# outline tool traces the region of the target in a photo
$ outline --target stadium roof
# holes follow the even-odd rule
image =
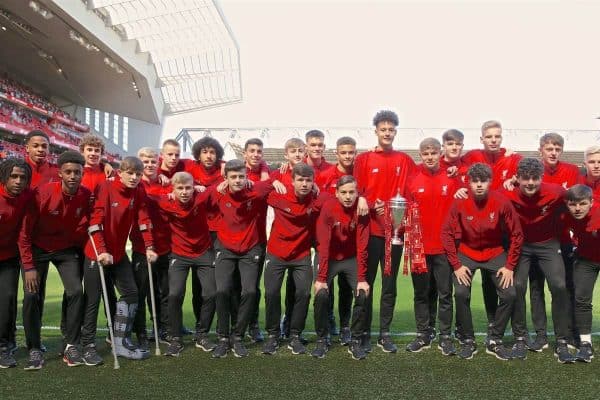
[[[3,0],[0,6],[0,42],[0,67],[23,79],[60,105],[77,104],[159,124],[163,115],[233,103],[241,100],[241,84],[238,46],[216,2],[212,0],[39,0],[33,1]]]

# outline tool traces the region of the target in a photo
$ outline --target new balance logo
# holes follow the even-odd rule
[[[374,173],[378,173],[379,171],[379,169],[377,168],[375,168],[370,172]]]

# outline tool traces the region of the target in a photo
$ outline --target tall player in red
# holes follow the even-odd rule
[[[370,236],[368,248],[368,261],[367,282],[372,288],[379,268],[383,270],[386,260],[386,241],[390,239],[385,237],[385,219],[384,215],[386,202],[398,193],[406,196],[406,188],[408,179],[414,172],[416,167],[414,162],[407,154],[393,149],[393,142],[397,132],[398,118],[394,111],[379,111],[373,119],[378,145],[374,150],[363,153],[357,156],[354,167],[354,173],[357,183],[359,194],[367,199],[368,203],[372,206],[370,228]],[[397,278],[402,252],[402,245],[391,245],[391,263],[392,273],[388,276],[382,273],[382,289],[380,304],[380,330],[377,344],[385,352],[393,353],[397,351],[397,347],[393,342],[390,332],[397,292]],[[370,352],[370,328],[372,320],[372,312],[373,292],[367,299],[367,311],[368,329],[362,339],[362,344],[366,351]]]

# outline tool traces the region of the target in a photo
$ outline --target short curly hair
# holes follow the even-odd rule
[[[393,124],[394,126],[398,126],[399,124],[399,120],[398,116],[395,112],[388,110],[382,110],[378,112],[377,113],[373,119],[373,125],[376,127],[379,123],[384,122],[389,122]]]
[[[217,165],[223,158],[224,154],[224,150],[220,143],[215,139],[211,137],[205,136],[194,143],[192,147],[192,155],[195,160],[199,160],[202,150],[209,148],[213,148],[215,150],[217,158]]]
[[[530,178],[537,179],[542,177],[544,171],[544,167],[541,161],[535,158],[523,158],[518,163],[516,175],[520,178]]]
[[[482,163],[475,163],[468,168],[467,174],[469,181],[476,182],[484,182],[491,181],[492,177],[492,171],[490,167],[486,164]]]

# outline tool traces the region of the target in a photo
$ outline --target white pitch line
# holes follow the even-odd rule
[[[416,332],[400,332],[398,333],[391,333],[392,336],[400,337],[411,336],[416,336]],[[41,330],[46,330],[55,331],[60,330],[60,327],[56,326],[43,326]],[[485,336],[488,334],[485,332],[476,332],[475,335],[478,336]],[[108,330],[107,328],[103,328],[97,327],[97,331],[107,332]],[[316,335],[316,332],[305,331],[304,334],[312,335]],[[600,332],[594,332],[590,335],[595,336],[600,336]],[[22,325],[17,325],[17,329],[22,330],[24,329]],[[547,336],[554,336],[554,334],[548,331]],[[512,333],[508,333],[504,336],[512,336]],[[531,336],[535,334],[535,332],[530,332]],[[213,330],[211,333],[215,333]]]

